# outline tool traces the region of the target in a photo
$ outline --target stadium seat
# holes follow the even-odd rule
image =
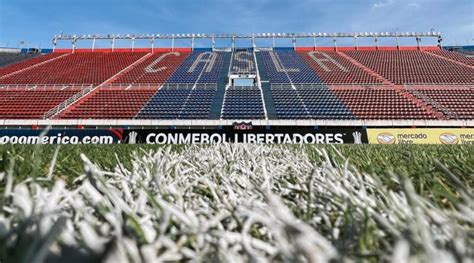
[[[140,110],[143,106],[157,90],[157,87],[153,88],[147,88],[133,87],[129,88],[117,87],[105,87],[99,89],[71,106],[58,116],[59,119],[132,119]]]
[[[8,65],[14,64],[25,60],[33,58],[39,54],[36,53],[28,53],[28,54],[17,52],[19,53],[8,53],[0,52],[0,68],[2,68]]]
[[[188,52],[159,52],[152,55],[137,65],[135,65],[133,69],[121,75],[112,82],[116,85],[123,84],[128,85],[130,84],[135,85],[154,84],[152,85],[164,84],[182,62],[186,59],[189,54]]]
[[[141,52],[123,52],[109,53],[94,52],[90,53],[78,53],[70,54],[39,66],[31,68],[13,75],[2,78],[0,78],[0,84],[99,84],[113,76],[145,55],[147,53]],[[52,56],[57,56],[61,53],[53,53]],[[39,58],[35,58],[24,62],[26,63]],[[25,63],[20,63],[12,66],[19,66]],[[47,59],[42,56],[40,58]]]
[[[389,87],[378,87],[334,86],[329,87],[332,91],[358,119],[369,120],[389,120],[412,119],[435,119],[435,116],[425,111],[418,105],[402,96],[395,88]]]
[[[421,99],[426,103],[436,108],[450,119],[474,119],[474,88],[470,87],[454,86],[413,86],[408,89],[412,94]]]
[[[167,83],[172,84],[183,84],[187,83],[191,84],[198,83],[202,84],[211,83],[217,83],[219,78],[219,74],[221,70],[226,66],[223,65],[224,59],[224,52],[215,52],[193,51],[184,61],[172,75],[168,80]]]
[[[74,95],[80,91],[80,89],[55,87],[39,87],[35,88],[23,87],[18,87],[14,88],[0,88],[0,119],[42,119],[44,114],[48,111]]]
[[[333,52],[327,51],[323,52],[315,51],[299,51],[299,53],[306,61],[317,73],[320,76],[324,83],[331,84],[373,84],[382,83],[377,78],[369,74],[359,67],[358,67],[342,56],[337,52]]]
[[[438,83],[438,84],[474,83],[474,69],[434,56],[422,51],[414,50],[392,51],[382,51],[345,51],[344,53],[351,57],[362,64],[378,73],[395,84],[431,84]]]
[[[446,58],[463,63],[470,66],[474,66],[474,58],[472,57],[468,57],[467,55],[457,52],[448,51],[442,50],[430,50],[429,52]]]
[[[265,68],[268,78],[271,83],[279,84],[292,83],[298,84],[303,83],[321,83],[321,79],[297,52],[284,50],[286,51],[260,51],[263,64]]]
[[[208,119],[213,99],[217,89],[215,88],[199,88],[183,87],[185,88],[177,87],[171,87],[167,86],[160,89],[148,102],[141,110],[138,114],[136,118],[141,119]]]
[[[256,74],[256,69],[255,65],[256,65],[254,60],[253,53],[248,51],[237,51],[232,54],[232,63],[230,69],[231,74]]]
[[[13,73],[44,62],[57,57],[63,56],[66,54],[55,53],[51,53],[49,54],[43,55],[39,55],[33,58],[17,63],[3,67],[0,68],[0,80],[1,84],[6,82],[1,82],[3,78],[1,77],[12,73]],[[15,82],[14,78],[13,80],[11,80],[9,84],[21,84],[16,82]],[[33,83],[36,84],[38,83]]]
[[[224,103],[222,111],[222,119],[264,119],[265,117],[262,98],[260,89],[257,87],[230,87],[226,89],[224,100]]]

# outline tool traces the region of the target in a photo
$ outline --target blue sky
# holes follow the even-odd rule
[[[32,46],[51,47],[51,37],[61,32],[75,34],[109,33],[114,34],[139,33],[253,33],[276,32],[357,32],[428,31],[434,29],[443,33],[445,44],[474,45],[474,0],[299,0],[295,1],[279,0],[186,0],[179,1],[169,0],[45,0],[41,1],[25,0],[0,0],[0,46],[17,47],[21,40]],[[290,46],[290,41],[278,41],[278,46]],[[395,45],[394,40],[387,40],[380,44]],[[352,45],[352,41],[340,41],[339,45]],[[330,41],[321,41],[318,45],[330,45]],[[182,47],[190,44],[186,42],[176,43]],[[205,46],[210,44],[203,41],[197,46]],[[373,45],[372,40],[360,43]],[[249,46],[251,43],[237,43],[242,46]],[[163,42],[157,45],[168,46],[171,44]],[[311,43],[298,43],[310,47]],[[149,43],[136,43],[142,47]],[[407,44],[415,44],[411,38]],[[98,43],[100,47],[110,43]],[[128,42],[119,44],[127,47]],[[228,43],[216,43],[224,46]]]

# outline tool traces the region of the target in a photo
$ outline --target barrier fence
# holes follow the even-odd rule
[[[0,130],[0,144],[202,144],[225,143],[250,143],[273,144],[445,144],[449,145],[474,144],[474,128],[389,128],[385,129],[369,128],[323,128],[317,129],[313,127],[256,127],[244,123],[218,129],[122,129],[118,128],[102,129],[52,129],[47,131],[11,129]]]

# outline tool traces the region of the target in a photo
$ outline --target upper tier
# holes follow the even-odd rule
[[[388,49],[371,50],[362,48],[358,50],[341,48],[337,50],[323,49],[299,48],[298,51],[290,50],[263,51],[251,52],[233,52],[230,60],[224,60],[226,52],[196,51],[183,50],[150,52],[150,50],[143,50],[112,52],[108,51],[82,52],[59,52],[38,56],[5,66],[0,66],[0,84],[53,84],[66,85],[75,84],[98,85],[104,83],[121,85],[140,84],[158,85],[166,83],[201,84],[217,84],[221,72],[228,71],[233,74],[258,74],[260,70],[264,69],[269,82],[273,84],[394,84],[398,85],[411,84],[474,84],[474,59],[463,54],[447,51],[431,49],[424,50],[408,49],[404,50]]]

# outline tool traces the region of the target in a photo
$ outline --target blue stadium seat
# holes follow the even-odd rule
[[[264,119],[265,115],[263,105],[260,89],[257,87],[228,87],[225,94],[223,109],[222,112],[222,119]]]
[[[270,82],[273,83],[291,83],[304,84],[308,83],[312,84],[321,83],[321,79],[297,52],[293,51],[262,51],[261,54],[262,61],[264,65]]]
[[[187,83],[191,84],[198,83],[217,83],[219,78],[219,72],[223,69],[224,65],[224,52],[210,52],[196,51],[191,53],[185,61],[178,68],[168,80],[167,83]]]
[[[136,118],[141,119],[208,119],[213,98],[216,92],[216,88],[200,88],[198,87],[194,88],[189,87],[185,88],[167,87],[163,87],[151,98],[138,114]]]

